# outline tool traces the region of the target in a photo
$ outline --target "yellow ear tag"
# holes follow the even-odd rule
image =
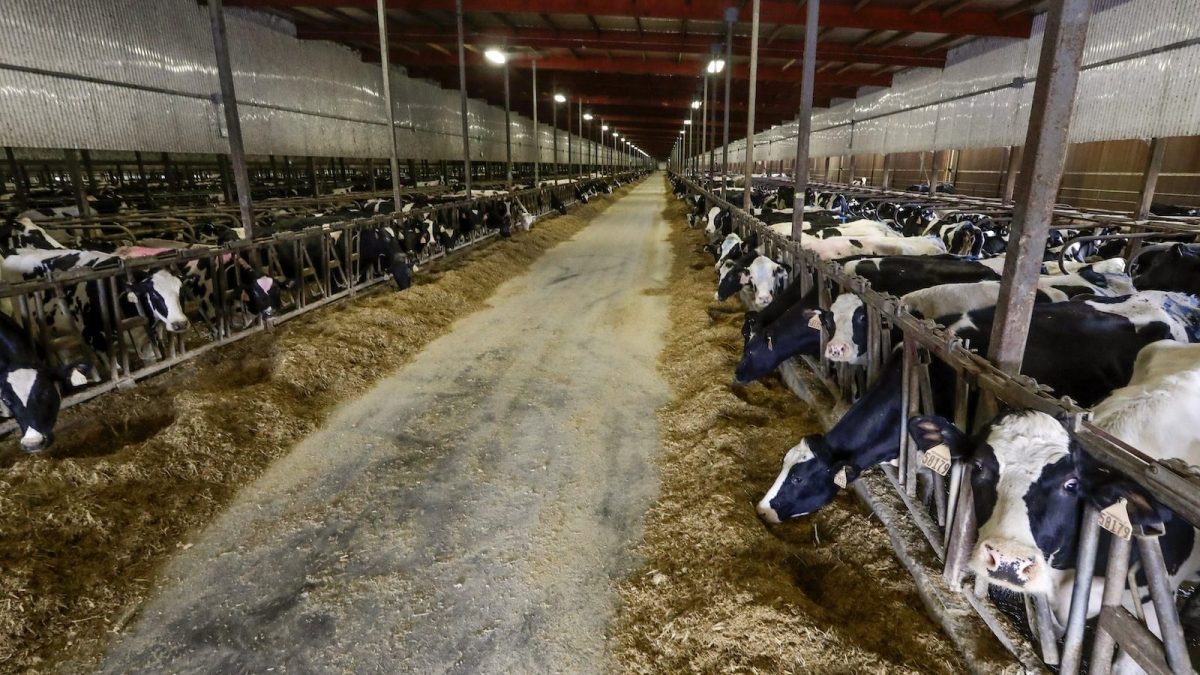
[[[924,466],[934,471],[943,476],[947,475],[950,470],[952,462],[949,448],[944,444],[938,444],[924,452],[922,463]]]
[[[1126,498],[1120,498],[1117,502],[1102,510],[1099,515],[1099,524],[1102,528],[1123,539],[1128,540],[1132,533],[1132,526],[1128,514]]]
[[[819,314],[815,314],[808,320],[808,326],[813,329],[820,330],[822,327],[821,319]]]
[[[849,467],[844,466],[834,475],[833,481],[838,488],[845,489],[848,484],[848,475]]]

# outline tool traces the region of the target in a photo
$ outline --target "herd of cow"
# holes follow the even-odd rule
[[[784,453],[782,469],[756,507],[762,520],[774,524],[815,513],[868,468],[898,459],[904,427],[922,452],[937,449],[968,465],[978,531],[970,565],[979,580],[1017,592],[1047,596],[1061,628],[1070,605],[1080,523],[1085,502],[1103,508],[1123,504],[1132,527],[1164,531],[1160,541],[1174,586],[1200,573],[1200,540],[1191,524],[1171,514],[1145,490],[1090,458],[1052,416],[1029,410],[1007,410],[974,434],[954,426],[955,372],[935,358],[930,368],[933,414],[904,419],[902,364],[898,346],[878,377],[828,432],[804,437]],[[1094,412],[1093,423],[1153,458],[1200,464],[1200,340],[1200,244],[1177,242],[1145,247],[1129,263],[1105,249],[1078,247],[1065,265],[1044,265],[1021,372]],[[928,206],[854,200],[846,194],[808,192],[804,199],[804,248],[866,280],[873,290],[894,295],[916,316],[935,320],[982,354],[989,348],[1008,232],[989,215],[940,211]],[[692,226],[704,225],[715,264],[719,301],[740,293],[749,307],[743,326],[744,350],[733,379],[743,385],[767,376],[791,357],[819,357],[824,335],[826,360],[862,364],[867,356],[867,310],[857,295],[834,288],[830,306],[821,308],[815,282],[806,294],[787,265],[765,256],[757,234],[743,238],[733,231],[732,215],[676,181],[676,196],[689,201]],[[753,191],[754,213],[779,233],[790,236],[794,193],[788,188]],[[1059,261],[1063,239],[1050,240],[1045,259]],[[1117,670],[1138,671],[1129,656],[1120,655]],[[1159,630],[1152,605],[1145,607],[1149,628]],[[787,228],[770,225],[779,215]],[[1134,599],[1126,592],[1125,604],[1133,609]]]
[[[15,420],[21,432],[20,445],[27,452],[41,452],[50,445],[64,392],[86,385],[103,370],[119,375],[122,360],[112,358],[114,343],[124,341],[142,366],[162,359],[164,340],[197,325],[217,326],[221,316],[247,316],[246,328],[257,321],[269,326],[284,305],[284,293],[307,293],[309,284],[329,279],[329,294],[367,281],[369,276],[391,278],[397,291],[409,288],[418,260],[459,247],[487,229],[507,238],[514,227],[527,231],[536,219],[521,200],[504,196],[426,212],[405,203],[400,218],[362,220],[396,212],[391,200],[370,200],[302,218],[279,219],[273,227],[255,227],[254,241],[271,242],[275,266],[262,259],[265,248],[231,244],[245,232],[220,226],[203,231],[203,243],[182,242],[165,235],[117,247],[102,241],[70,249],[28,217],[13,218],[0,227],[0,275],[6,289],[19,282],[57,281],[29,294],[14,289],[0,296],[0,413]],[[574,189],[575,200],[586,203],[591,196],[613,191],[621,182],[612,178],[579,182]],[[546,205],[538,192],[530,200],[535,213],[548,209],[566,214],[567,206],[553,190]],[[60,336],[77,336],[74,345],[48,349]],[[100,277],[113,286],[88,278],[87,272],[117,271]]]

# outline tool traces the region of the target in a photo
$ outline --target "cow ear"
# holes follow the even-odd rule
[[[138,301],[138,297],[136,292],[131,290],[126,293],[126,298],[128,302],[136,304]]]
[[[1171,247],[1170,253],[1173,257],[1180,258],[1190,257],[1195,255],[1184,244],[1176,244]]]
[[[802,315],[807,319],[807,326],[814,330],[820,330],[823,326],[823,310],[819,309],[809,309],[803,311]]]
[[[785,280],[789,278],[791,271],[790,267],[781,263],[774,271],[774,275],[777,280]]]
[[[831,465],[831,470],[832,480],[838,488],[845,489],[859,477],[860,473],[859,469],[852,463],[848,462],[839,462]]]
[[[1123,510],[1125,516],[1135,532],[1164,533],[1166,524],[1172,519],[1173,513],[1153,497],[1147,490],[1128,479],[1119,479],[1089,486],[1085,480],[1084,485],[1086,496],[1099,511],[1114,510],[1118,513]]]
[[[740,282],[743,286],[750,283],[751,278],[749,272],[744,269],[740,274]]]
[[[939,445],[943,445],[947,447],[953,459],[962,459],[970,454],[969,440],[967,436],[951,422],[940,416],[914,416],[908,420],[908,432],[920,450],[927,451]]]

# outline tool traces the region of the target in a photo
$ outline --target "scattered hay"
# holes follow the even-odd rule
[[[57,444],[43,457],[25,457],[12,446],[0,456],[0,630],[0,671],[87,670],[101,654],[111,633],[127,623],[152,590],[159,565],[195,531],[207,525],[239,489],[321,423],[336,404],[364,392],[377,380],[398,368],[463,315],[479,310],[500,283],[522,272],[546,250],[574,235],[628,187],[564,216],[540,220],[534,229],[438,264],[405,293],[381,291],[315,311],[263,333],[206,354],[129,391],[113,393],[66,411],[59,424]]]
[[[894,559],[886,531],[849,497],[843,497],[811,519],[768,530],[756,517],[754,503],[775,478],[783,451],[804,434],[819,431],[817,418],[776,378],[744,388],[729,384],[741,347],[739,306],[711,300],[715,274],[699,250],[704,234],[685,228],[685,207],[674,199],[663,214],[672,224],[671,241],[675,251],[671,284],[671,326],[660,368],[673,390],[675,399],[658,412],[664,440],[660,498],[646,516],[643,569],[619,586],[622,605],[613,633],[614,649],[625,671],[643,673],[677,672],[932,673],[962,672],[960,660],[935,623],[923,613],[919,595],[905,569]]]

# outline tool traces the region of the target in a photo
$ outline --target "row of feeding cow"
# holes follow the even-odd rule
[[[0,230],[0,274],[6,284],[53,279],[76,272],[115,270],[100,281],[67,279],[64,283],[28,294],[0,293],[0,402],[5,416],[14,418],[22,433],[20,444],[26,452],[39,452],[49,447],[64,391],[86,385],[100,368],[112,374],[120,368],[120,361],[108,358],[122,334],[113,317],[114,308],[124,317],[142,317],[126,330],[132,353],[144,366],[161,358],[164,338],[184,332],[198,319],[212,327],[220,317],[238,314],[269,326],[283,305],[283,292],[305,293],[310,280],[331,279],[328,295],[368,280],[368,275],[390,277],[398,290],[408,289],[417,261],[437,251],[447,252],[471,240],[478,231],[494,230],[506,238],[514,227],[527,231],[536,219],[518,198],[501,198],[434,212],[412,212],[398,219],[373,221],[354,228],[335,227],[339,224],[392,212],[390,205],[377,200],[255,231],[255,241],[274,241],[277,234],[301,232],[298,241],[272,246],[277,257],[279,276],[247,249],[154,239],[109,250],[69,249],[30,219],[9,220]],[[613,191],[620,179],[582,183],[574,188],[577,201],[586,202],[590,196]],[[57,336],[74,334],[82,350],[47,354],[44,346]],[[556,192],[550,192],[549,208],[565,215],[567,208]],[[353,252],[358,258],[356,277],[341,265]],[[178,253],[198,250],[211,253],[177,260]],[[146,258],[163,260],[161,265],[127,265]],[[115,284],[115,295],[107,302],[105,280]],[[16,306],[16,297],[25,297],[26,312]]]
[[[1070,606],[1082,509],[1089,502],[1102,509],[1120,503],[1133,526],[1164,531],[1160,541],[1174,587],[1200,573],[1200,542],[1193,525],[1173,515],[1137,484],[1106,469],[1080,449],[1054,417],[1030,410],[1007,410],[973,435],[948,421],[954,411],[956,377],[952,368],[935,359],[930,368],[933,414],[904,420],[902,362],[897,347],[875,384],[867,388],[831,430],[802,438],[784,454],[782,470],[756,507],[763,521],[778,523],[815,513],[866,469],[899,459],[901,431],[906,427],[920,451],[947,450],[954,461],[968,463],[979,532],[969,566],[980,580],[1015,592],[1046,596],[1061,627]],[[1021,373],[1093,410],[1096,425],[1154,458],[1200,464],[1200,349],[1200,244],[1174,243],[1144,248],[1128,271],[1124,259],[1089,256],[1062,269],[1047,264],[1040,279]],[[876,242],[907,241],[904,209],[851,223],[831,222],[827,210],[806,209],[803,246],[867,281],[873,290],[894,295],[916,316],[935,320],[983,354],[991,341],[1007,232],[978,225],[989,218],[961,212],[953,224],[970,223],[989,235],[982,240],[991,257],[947,244],[943,230],[924,248],[889,247]],[[763,255],[755,234],[743,239],[732,231],[732,214],[718,207],[711,208],[680,184],[676,191],[694,206],[693,225],[705,224],[716,269],[719,301],[741,292],[750,307],[743,326],[744,352],[733,376],[744,385],[767,376],[791,357],[818,357],[823,335],[827,338],[824,356],[834,362],[863,363],[867,354],[867,310],[857,295],[835,289],[828,310],[819,305],[816,284],[805,294],[786,265]],[[817,209],[837,208],[844,195],[813,195]],[[1117,672],[1139,672],[1129,655],[1119,656]],[[1159,631],[1153,606],[1144,607],[1150,630]],[[773,201],[785,211],[784,199],[775,196],[757,208],[769,214]],[[937,228],[941,222],[921,216],[922,228]],[[827,243],[839,240],[847,244],[831,251]],[[1125,602],[1131,609],[1136,601],[1127,592]]]

